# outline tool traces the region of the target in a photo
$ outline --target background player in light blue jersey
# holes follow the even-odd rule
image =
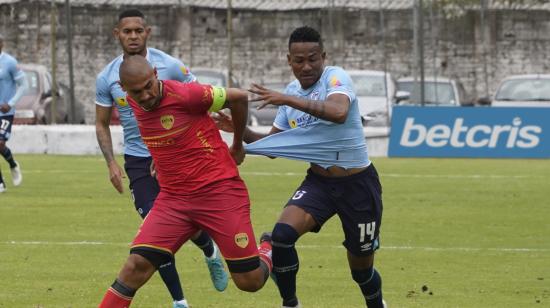
[[[0,34],[0,153],[9,164],[14,186],[20,185],[22,181],[22,175],[19,164],[14,159],[10,149],[5,145],[11,134],[11,129],[15,112],[15,104],[24,93],[27,88],[27,81],[23,72],[17,66],[17,60],[9,54],[2,52],[3,46],[3,38]],[[0,194],[6,190],[6,186],[3,179],[1,171],[0,172]]]
[[[103,69],[96,79],[96,136],[108,166],[112,185],[121,193],[123,192],[122,179],[124,177],[122,169],[114,158],[110,128],[111,114],[113,106],[118,109],[124,136],[125,169],[130,181],[130,188],[134,201],[136,209],[143,219],[151,208],[160,190],[157,180],[151,175],[150,168],[152,164],[152,158],[141,138],[136,120],[130,106],[126,100],[126,94],[122,89],[119,83],[119,68],[125,56],[138,54],[144,56],[156,69],[160,79],[178,80],[184,82],[194,82],[195,78],[181,61],[159,50],[145,47],[151,29],[146,23],[143,13],[138,10],[132,9],[120,13],[118,24],[114,31],[114,36],[118,39],[123,50],[123,54],[116,58]],[[203,251],[210,274],[215,287],[218,291],[222,291],[226,288],[228,280],[218,248],[207,233],[200,231],[192,237],[192,241]],[[174,307],[188,307],[174,262],[169,262],[158,270],[174,301]]]
[[[311,162],[310,167],[304,180],[287,203],[271,234],[273,249],[273,273],[283,301],[283,307],[300,307],[296,292],[296,278],[299,262],[295,244],[299,237],[308,232],[318,232],[324,223],[334,215],[339,215],[344,233],[343,244],[347,251],[347,257],[353,280],[357,282],[368,307],[384,307],[382,296],[380,275],[374,268],[374,252],[378,247],[382,213],[381,187],[376,169],[368,158],[358,105],[351,80],[345,71],[338,67],[324,65],[325,55],[321,38],[317,31],[309,27],[300,27],[292,32],[289,42],[288,63],[297,79],[288,85],[284,94],[267,89],[259,85],[253,85],[249,91],[259,96],[252,101],[263,101],[262,107],[268,104],[280,106],[269,135],[261,134],[246,129],[243,141],[249,143],[246,148],[247,153],[263,154],[272,157],[283,157]],[[218,125],[223,130],[232,130],[228,115],[219,114]]]

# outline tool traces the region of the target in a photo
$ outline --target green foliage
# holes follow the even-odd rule
[[[376,264],[383,277],[385,299],[391,307],[544,307],[550,305],[550,260],[548,191],[550,180],[550,165],[547,160],[375,159],[384,189],[384,216],[382,230],[382,248],[377,255]],[[121,196],[111,187],[102,157],[16,155],[23,167],[24,181],[21,187],[8,186],[8,191],[0,196],[0,307],[12,308],[25,307],[96,307],[107,288],[113,281],[128,253],[128,246],[141,222],[132,205],[128,191]],[[351,279],[341,243],[343,239],[339,222],[335,217],[317,234],[307,234],[297,242],[301,263],[298,281],[298,294],[304,307],[365,307],[360,292]],[[252,202],[252,219],[258,237],[262,231],[271,229],[283,205],[303,178],[306,164],[279,159],[248,157],[240,171],[249,188]],[[200,251],[191,244],[185,244],[176,257],[186,296],[193,308],[214,307],[280,307],[278,292],[270,281],[263,290],[252,294],[238,291],[232,282],[225,292],[219,293],[212,288]],[[170,307],[170,296],[156,274],[137,295],[132,307]],[[7,171],[7,165],[1,161],[2,170]],[[3,175],[9,181],[9,173]]]

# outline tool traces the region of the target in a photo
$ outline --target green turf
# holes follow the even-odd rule
[[[550,162],[543,160],[389,159],[374,159],[383,183],[385,205],[382,232],[382,248],[377,255],[376,264],[383,278],[385,297],[391,307],[550,307]],[[24,180],[22,187],[11,187],[6,163],[0,162],[9,190],[0,196],[0,307],[96,307],[106,289],[113,281],[128,253],[128,246],[140,223],[127,191],[122,195],[117,194],[108,181],[107,169],[101,157],[16,155],[23,168]],[[304,307],[363,307],[363,300],[347,269],[339,222],[334,218],[317,234],[307,234],[298,243],[301,266],[298,282],[298,294]],[[306,164],[250,156],[241,168],[253,202],[252,217],[257,235],[272,228],[283,204],[301,181]],[[272,281],[256,294],[240,292],[232,282],[224,293],[217,293],[211,285],[200,251],[187,243],[177,255],[177,262],[186,295],[193,308],[208,307],[281,307],[278,293]],[[171,307],[169,294],[156,274],[151,281],[138,292],[132,307]]]

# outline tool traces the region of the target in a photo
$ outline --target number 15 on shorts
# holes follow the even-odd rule
[[[360,242],[364,242],[366,236],[369,236],[371,241],[374,239],[376,227],[376,222],[374,221],[369,223],[364,223],[358,224],[358,226],[360,230]]]

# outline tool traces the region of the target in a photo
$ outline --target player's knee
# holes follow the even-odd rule
[[[374,274],[374,267],[370,267],[370,268],[362,270],[351,270],[352,277],[354,281],[360,285],[362,285],[368,283],[372,278]]]
[[[265,283],[264,279],[263,279],[259,273],[255,271],[250,271],[252,272],[242,273],[237,274],[232,272],[232,278],[235,284],[240,290],[248,292],[255,292],[261,289]]]
[[[150,249],[145,247],[135,247],[130,250],[130,257],[135,256],[131,259],[135,260],[134,263],[138,270],[144,268],[148,268],[152,266],[155,270],[159,268],[165,264],[172,262],[173,256],[169,253],[154,249]]]
[[[293,246],[298,239],[299,235],[297,231],[291,226],[287,224],[281,223],[276,223],[272,232],[272,237],[273,246],[280,247]]]

